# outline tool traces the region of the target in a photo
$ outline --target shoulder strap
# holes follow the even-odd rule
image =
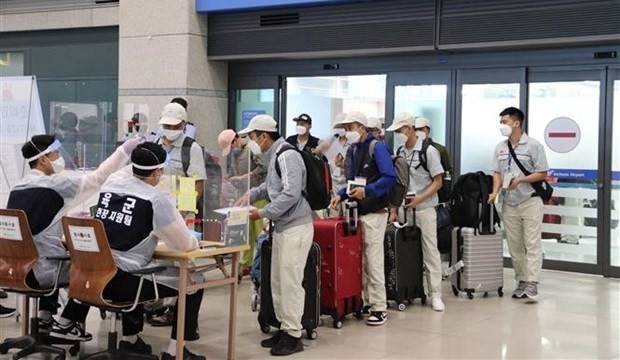
[[[508,138],[507,143],[508,147],[511,155],[515,162],[515,163],[519,168],[525,176],[527,176],[531,174],[531,172],[527,171],[518,159],[513,148],[511,143],[509,139]]]
[[[419,158],[419,164],[417,168],[416,166],[416,170],[420,166],[422,166],[425,171],[430,173],[428,169],[427,158],[426,154],[429,146],[429,142],[430,141],[427,140],[423,141],[422,147],[418,154]]]
[[[185,176],[188,176],[187,171],[189,167],[190,163],[190,159],[191,149],[192,146],[195,141],[193,138],[189,137],[185,137],[183,141],[181,152],[181,160]]]
[[[275,166],[276,171],[277,175],[281,178],[281,171],[279,166],[278,159],[279,155],[288,150],[296,150],[296,148],[291,146],[283,145],[281,149],[276,153]]]

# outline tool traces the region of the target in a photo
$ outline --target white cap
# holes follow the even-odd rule
[[[430,127],[430,122],[427,118],[420,116],[416,116],[415,119],[415,128],[418,129],[425,127],[431,128]]]
[[[382,129],[382,125],[381,121],[378,118],[374,117],[369,117],[367,120],[368,126],[367,124],[367,128],[380,129]]]
[[[404,112],[397,115],[396,116],[393,120],[392,125],[391,125],[385,130],[388,131],[395,131],[403,127],[404,126],[414,126],[414,118],[411,114]]]
[[[366,116],[361,112],[357,111],[353,111],[346,114],[343,120],[342,120],[337,124],[335,125],[341,125],[354,123],[356,122],[360,124],[365,127],[369,124],[368,123]]]
[[[170,103],[163,107],[161,116],[159,122],[160,125],[176,125],[182,122],[186,121],[187,117],[186,110],[180,104],[174,103]]]
[[[221,131],[218,137],[218,143],[220,147],[221,149],[222,147],[222,157],[223,157],[227,156],[230,152],[232,143],[236,136],[236,134],[233,130],[229,129],[228,129]]]
[[[333,121],[333,128],[338,128],[342,127],[342,126],[341,122],[345,119],[346,115],[346,113],[340,113],[336,115]]]
[[[277,132],[277,123],[271,115],[260,114],[253,117],[246,128],[242,130],[236,134],[241,135],[247,134],[253,131]]]

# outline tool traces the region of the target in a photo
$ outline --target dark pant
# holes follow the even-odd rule
[[[90,306],[76,303],[73,299],[69,299],[65,307],[61,316],[62,317],[75,322],[84,323],[86,319]],[[58,290],[49,296],[41,297],[39,301],[39,310],[48,311],[53,315],[55,315],[59,306],[58,301]],[[26,282],[28,286],[35,289],[40,287],[40,285],[32,271],[27,275]]]
[[[139,284],[140,278],[118,269],[115,276],[106,287],[103,295],[105,299],[110,299],[115,302],[119,302],[134,301]],[[188,340],[187,336],[196,332],[198,315],[203,296],[204,291],[202,289],[193,294],[186,295],[185,333],[185,340]],[[122,313],[123,336],[130,336],[140,333],[143,329],[144,322],[143,313],[143,305],[138,305],[132,312],[126,313]],[[153,283],[149,280],[144,279],[140,296],[141,300],[155,299],[155,295]],[[157,284],[158,293],[160,298],[177,296],[179,291],[161,284]],[[174,320],[172,329],[171,338],[176,340],[177,326],[177,313],[178,299],[173,308]]]

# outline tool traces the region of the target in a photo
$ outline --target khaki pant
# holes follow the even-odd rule
[[[442,273],[441,256],[437,247],[437,215],[434,207],[430,207],[422,210],[416,210],[416,225],[420,228],[422,235],[422,249],[423,261],[425,269],[427,284],[430,298],[441,298],[442,294],[441,283],[442,285]]]
[[[281,329],[293,337],[300,338],[302,329],[301,320],[304,311],[305,293],[302,284],[306,262],[312,242],[314,230],[312,222],[289,228],[281,232],[274,231],[273,236],[271,271],[271,287],[275,316],[281,324]]]
[[[372,311],[385,311],[387,308],[387,303],[385,283],[384,254],[384,240],[388,215],[386,211],[381,213],[371,213],[359,217],[363,227],[364,246],[362,279],[363,283],[363,297],[365,304],[370,306]]]
[[[540,197],[533,197],[515,206],[503,204],[502,210],[503,220],[508,246],[512,259],[516,281],[535,282],[539,282],[542,265],[542,252],[541,233],[543,213],[543,203]]]

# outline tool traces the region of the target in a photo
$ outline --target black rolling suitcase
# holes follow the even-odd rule
[[[384,245],[384,258],[386,293],[388,301],[395,301],[400,311],[406,310],[405,301],[411,303],[416,298],[420,298],[423,305],[427,303],[423,285],[423,264],[421,240],[421,232],[414,222],[408,225],[406,221],[404,225],[399,225],[389,224],[386,230]]]
[[[317,334],[316,329],[319,323],[320,313],[320,252],[319,246],[313,242],[308,257],[304,273],[303,287],[305,291],[305,299],[304,312],[301,323],[308,339],[317,339]],[[258,322],[263,333],[269,333],[272,327],[280,328],[280,324],[276,318],[273,306],[273,302],[271,290],[270,278],[272,247],[271,239],[263,241],[261,249],[261,263],[260,310],[258,316]]]

